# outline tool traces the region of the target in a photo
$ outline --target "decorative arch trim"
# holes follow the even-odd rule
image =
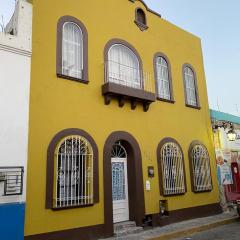
[[[168,57],[163,53],[161,52],[156,52],[153,59],[154,71],[155,80],[156,88],[156,92],[157,92],[158,88],[157,71],[156,61],[158,57],[161,57],[165,59],[168,65],[169,84],[170,90],[170,100],[158,97],[158,93],[156,93],[158,100],[171,103],[175,103],[174,98],[173,91],[172,74],[171,68],[171,64]]]
[[[184,63],[186,64],[183,64],[182,69],[182,73],[184,86],[185,100],[185,105],[188,107],[198,109],[200,110],[201,109],[200,104],[199,96],[198,85],[196,72],[192,65],[188,63]],[[188,67],[193,71],[194,77],[195,90],[196,96],[197,105],[196,106],[190,105],[188,104],[187,99],[186,85],[185,78],[185,73],[184,71],[186,67]]]
[[[56,57],[57,55],[56,64],[57,76],[61,78],[63,78],[80,82],[87,84],[88,84],[89,80],[88,79],[88,33],[86,28],[84,24],[78,19],[72,16],[63,16],[58,20],[57,27],[57,52]],[[70,22],[74,23],[79,26],[82,32],[83,36],[83,74],[81,79],[69,76],[63,74],[62,69],[62,48],[63,40],[62,42],[63,30],[63,26],[65,22]]]
[[[197,193],[211,192],[213,190],[212,177],[211,165],[210,158],[208,150],[205,145],[201,142],[197,140],[194,140],[190,145],[188,151],[189,164],[190,170],[191,186],[191,188],[192,192]],[[210,170],[211,182],[212,188],[208,190],[198,191],[197,192],[194,186],[194,174],[193,159],[192,152],[193,148],[197,145],[200,145],[204,147],[206,149],[209,160],[209,166]]]
[[[58,145],[61,141],[63,139],[66,137],[73,135],[78,135],[84,137],[90,144],[92,148],[93,152],[93,176],[94,174],[93,185],[94,203],[98,203],[99,201],[99,182],[98,153],[98,149],[96,144],[94,140],[88,133],[83,130],[75,128],[70,128],[72,129],[66,129],[61,131],[54,136],[50,143],[48,147],[47,154],[47,159],[46,180],[46,201],[45,205],[46,209],[54,209],[53,202],[54,180],[54,159],[55,151]]]
[[[170,137],[167,137],[160,141],[159,145],[158,143],[157,152],[157,157],[158,167],[159,181],[159,185],[160,195],[165,196],[164,191],[164,189],[162,181],[163,172],[162,171],[162,166],[161,151],[162,147],[167,143],[171,142],[176,144],[179,148],[181,152],[182,156],[183,167],[184,175],[184,180],[185,192],[180,194],[170,195],[165,195],[168,197],[179,195],[184,195],[187,191],[186,176],[185,163],[184,158],[184,154],[182,149],[179,143],[174,139]]]
[[[129,204],[129,210],[130,220],[135,221],[140,226],[145,216],[145,211],[144,188],[143,181],[142,162],[141,151],[139,145],[134,137],[130,134],[126,132],[121,131],[117,131],[110,134],[107,139],[104,146],[103,155],[104,182],[104,214],[105,224],[104,222],[105,230],[105,237],[109,237],[113,235],[113,218],[112,195],[112,180],[111,159],[111,155],[112,147],[117,141],[121,141],[128,154],[127,165],[128,170]]]

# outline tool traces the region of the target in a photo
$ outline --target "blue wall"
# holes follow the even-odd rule
[[[25,205],[24,203],[18,204],[20,203],[13,203],[9,204],[4,204],[0,205],[0,240],[23,240],[24,238],[24,221],[25,209]]]

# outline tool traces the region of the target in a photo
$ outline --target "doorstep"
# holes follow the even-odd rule
[[[126,236],[108,238],[108,240],[168,240],[176,238],[183,237],[187,235],[190,235],[194,233],[204,231],[220,226],[236,222],[239,218],[235,210],[231,211],[224,213],[208,217],[194,219],[180,222],[172,224],[162,227],[158,227],[145,230],[137,234],[130,234]]]

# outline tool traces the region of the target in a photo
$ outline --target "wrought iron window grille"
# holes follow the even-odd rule
[[[3,183],[4,191],[2,192],[4,192],[3,196],[13,196],[22,195],[23,193],[23,181],[24,171],[24,167],[0,167],[0,183]]]

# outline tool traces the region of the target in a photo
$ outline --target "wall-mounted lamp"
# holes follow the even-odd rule
[[[224,130],[229,129],[228,133],[227,131],[227,136],[229,141],[235,141],[237,136],[237,135],[234,129],[234,124],[232,122],[226,121],[217,120],[213,120],[212,123],[212,127],[214,131],[218,130],[219,128],[223,128]]]
[[[228,132],[227,134],[229,142],[230,141],[236,141],[236,137],[237,135],[233,128],[231,128]]]

